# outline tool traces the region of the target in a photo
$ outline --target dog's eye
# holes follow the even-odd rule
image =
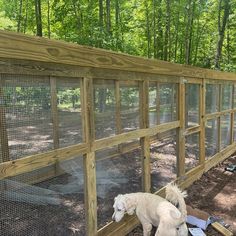
[[[121,211],[123,210],[118,208],[118,209],[116,210]]]

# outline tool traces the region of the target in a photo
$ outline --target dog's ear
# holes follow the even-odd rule
[[[127,214],[132,215],[134,214],[136,207],[134,202],[132,198],[131,200],[129,197],[126,197],[124,203],[124,204]]]

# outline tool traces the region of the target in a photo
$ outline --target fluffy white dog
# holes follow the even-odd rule
[[[143,236],[150,236],[152,228],[152,226],[158,227],[155,236],[188,236],[188,230],[185,222],[187,213],[186,209],[186,205],[184,199],[187,195],[186,192],[182,192],[177,186],[172,184],[168,184],[166,188],[166,199],[154,194],[138,192],[138,193],[123,194],[118,195],[114,200],[114,206],[113,204],[114,212],[111,218],[118,223],[123,217],[125,213],[132,215],[136,212],[136,214],[142,225],[143,229]]]

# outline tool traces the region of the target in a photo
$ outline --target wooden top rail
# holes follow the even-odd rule
[[[123,71],[151,73],[155,74],[166,75],[183,76],[199,78],[230,80],[236,80],[236,74],[205,69],[162,61],[159,60],[147,59],[135,56],[131,56],[124,54],[101,49],[97,49],[90,47],[54,40],[50,40],[45,38],[35,37],[17,33],[4,31],[0,30],[0,58],[10,59],[27,60],[40,62],[57,63],[69,65],[106,69],[111,69]]]

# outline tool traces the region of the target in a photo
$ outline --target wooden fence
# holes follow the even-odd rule
[[[118,152],[141,147],[142,191],[151,192],[150,148],[154,138],[163,133],[175,130],[177,139],[176,143],[177,149],[177,178],[174,180],[184,188],[188,186],[205,172],[231,155],[236,151],[235,138],[235,117],[236,107],[235,98],[236,74],[221,72],[155,60],[146,59],[78,45],[2,31],[0,32],[0,151],[0,180],[26,174],[30,172],[52,166],[52,170],[39,178],[26,181],[32,184],[60,175],[61,171],[57,167],[58,163],[81,155],[83,156],[85,204],[87,235],[124,235],[137,225],[139,221],[134,217],[127,217],[120,223],[111,223],[99,229],[97,224],[96,161],[96,152],[118,146]],[[39,83],[40,77],[44,78],[49,82],[50,108],[52,123],[52,146],[46,150],[29,155],[23,153],[19,158],[13,158],[10,151],[11,143],[9,139],[9,118],[6,111],[8,108],[5,102],[4,86],[14,84],[15,87],[28,83],[26,78],[32,76],[32,83]],[[58,101],[57,92],[58,81],[77,83],[80,89],[81,140],[65,147],[60,145]],[[97,117],[95,111],[94,89],[100,86],[107,89],[113,85],[113,98],[114,131],[112,135],[104,133],[101,137],[97,138],[96,133]],[[122,86],[136,88],[138,94],[138,100],[134,115],[138,118],[137,127],[133,126],[127,133],[122,122],[126,117],[128,113],[133,113],[132,109],[121,110],[121,90]],[[159,87],[164,84],[176,86],[175,96],[170,96],[170,109],[176,114],[176,118],[171,118],[166,122],[160,122],[161,106],[159,96],[161,91]],[[186,169],[186,138],[197,133],[199,148],[198,164],[189,170]],[[208,147],[206,133],[209,126],[216,131],[215,152],[211,156],[205,154]],[[150,86],[154,87],[156,99],[154,104],[150,104]],[[154,109],[156,117],[156,124],[150,124],[149,112]],[[111,117],[111,113],[102,110],[100,119]],[[101,126],[98,135],[103,132]],[[136,144],[128,142],[138,140]],[[163,194],[163,188],[157,194]],[[13,78],[17,77],[17,83]],[[193,102],[196,97],[197,103]],[[195,96],[193,100],[190,96]]]

